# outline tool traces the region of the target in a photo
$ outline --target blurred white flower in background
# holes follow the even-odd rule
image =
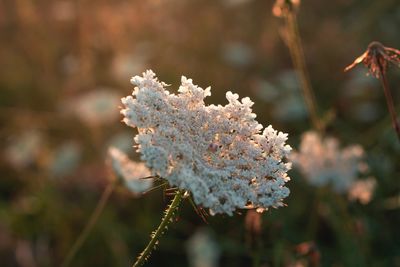
[[[356,101],[354,101],[354,106],[351,107],[352,112],[351,115],[352,116],[356,119],[362,122],[370,122],[375,120],[379,118],[379,116],[382,112],[382,111],[376,103],[370,102],[366,102],[356,103]]]
[[[144,163],[132,161],[128,157],[125,153],[114,147],[110,147],[108,152],[112,167],[117,177],[121,179],[126,186],[132,193],[137,194],[143,193],[151,188],[153,184],[153,178],[141,179],[142,178],[149,177],[151,174],[150,170],[146,167]]]
[[[347,192],[352,186],[360,174],[367,171],[368,167],[364,161],[364,151],[362,147],[358,145],[354,145],[348,146],[342,149],[339,146],[339,141],[335,138],[329,137],[322,139],[317,132],[310,131],[303,134],[299,150],[292,153],[291,158],[295,167],[298,167],[305,177],[312,185],[322,187],[320,186],[331,185],[335,191],[342,193]]]
[[[350,200],[357,200],[362,204],[367,204],[371,201],[373,194],[373,192],[376,186],[376,181],[373,177],[369,177],[368,179],[356,181],[354,182],[349,190],[349,192],[348,196]]]
[[[277,78],[277,87],[275,87],[278,91],[280,95],[279,98],[271,103],[273,106],[272,113],[275,118],[283,122],[288,122],[307,119],[308,115],[307,109],[305,105],[304,100],[301,94],[300,85],[295,70],[288,70],[280,73]]]
[[[77,143],[73,142],[66,142],[59,147],[54,153],[51,158],[52,158],[49,168],[50,174],[55,177],[63,177],[70,174],[74,172],[78,166],[80,161],[82,152],[80,147]]]
[[[76,19],[77,13],[77,6],[71,1],[64,0],[54,1],[51,6],[51,14],[53,18],[57,21],[62,22],[69,22],[75,19]]]
[[[120,97],[118,93],[110,89],[101,88],[78,96],[73,99],[70,99],[64,106],[67,111],[75,115],[85,123],[92,126],[97,126],[105,124],[109,124],[115,122],[118,118],[118,107],[120,104]]]
[[[303,102],[298,96],[292,94],[288,94],[284,99],[284,100],[278,102],[274,104],[275,108],[272,110],[272,114],[274,118],[282,122],[290,122],[298,120],[301,120],[305,118],[307,113]],[[276,106],[278,105],[277,103],[280,103],[281,107]],[[286,108],[281,108],[284,107]]]
[[[350,117],[361,122],[372,122],[376,120],[381,116],[383,111],[379,104],[381,95],[381,91],[376,89],[379,87],[379,81],[375,79],[371,79],[365,74],[365,70],[360,68],[354,70],[349,74],[350,78],[344,85],[340,91],[339,97],[342,104],[342,108],[346,109],[346,114],[349,114]]]
[[[18,239],[15,243],[15,256],[16,264],[19,266],[27,266],[36,267],[37,265],[34,254],[34,246],[31,241],[26,240],[22,239]]]
[[[234,7],[243,5],[248,3],[252,1],[253,0],[222,0],[222,3],[229,7]]]
[[[280,95],[279,88],[275,87],[276,86],[272,83],[266,80],[260,78],[256,78],[253,82],[252,85],[252,89],[254,93],[260,100],[270,103],[274,102]]]
[[[217,267],[220,253],[220,250],[218,245],[211,234],[208,229],[204,228],[200,228],[195,232],[186,244],[186,248],[189,262],[189,266],[194,267]]]
[[[11,142],[4,152],[5,159],[15,168],[24,168],[37,161],[37,159],[39,156],[41,148],[43,144],[43,138],[39,131],[33,130],[29,130],[12,139]]]
[[[127,153],[132,150],[132,142],[133,138],[132,137],[132,133],[128,132],[119,132],[112,136],[108,143],[108,146],[106,147],[114,147],[122,151],[123,152]]]
[[[283,71],[276,77],[274,82],[270,82],[263,79],[255,79],[253,83],[252,89],[257,96],[264,101],[267,102],[271,113],[274,118],[282,122],[289,122],[307,119],[307,110],[300,92],[297,77],[295,72],[291,70],[288,71]]]
[[[72,54],[67,54],[62,58],[60,63],[62,72],[63,71],[64,76],[70,76],[78,74],[80,69],[79,62],[79,58],[76,56]]]
[[[277,80],[277,84],[283,87],[284,89],[285,90],[293,92],[296,91],[298,92],[301,85],[300,84],[297,77],[296,70],[294,69],[289,69],[287,70],[281,71],[278,75],[276,79]]]
[[[222,55],[225,61],[234,66],[239,67],[247,66],[249,64],[254,60],[254,53],[249,45],[246,44],[241,42],[232,42],[224,44],[222,52]]]
[[[126,81],[129,77],[130,78],[132,73],[137,73],[146,68],[147,62],[150,56],[151,46],[150,48],[150,43],[143,42],[136,44],[133,53],[120,53],[116,55],[113,59],[112,66],[111,66],[114,76],[118,78],[122,81]]]
[[[240,103],[238,94],[227,92],[226,97],[229,103],[225,106],[205,105],[203,99],[211,94],[210,88],[203,89],[193,84],[191,79],[182,77],[178,95],[172,94],[165,89],[166,84],[158,81],[153,71],[146,71],[142,77],[134,76],[131,81],[136,86],[132,95],[122,99],[125,108],[121,112],[125,117],[123,121],[129,126],[138,128],[139,133],[135,138],[142,159],[154,173],[168,180],[170,184],[191,192],[195,203],[209,209],[211,214],[224,213],[231,215],[236,209],[249,207],[263,209],[283,206],[283,199],[289,195],[289,189],[284,185],[289,179],[287,173],[291,164],[283,162],[291,150],[290,146],[285,144],[288,135],[277,131],[270,126],[265,128],[257,122],[251,108],[254,103],[248,98],[243,98]]]

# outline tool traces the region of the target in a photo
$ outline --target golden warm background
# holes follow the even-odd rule
[[[123,124],[119,114],[120,98],[131,93],[130,78],[152,68],[161,80],[171,85],[170,90],[176,91],[183,74],[202,87],[212,86],[212,95],[206,103],[225,104],[225,92],[229,90],[252,99],[258,121],[265,126],[272,124],[274,128],[289,133],[289,145],[298,149],[301,134],[312,128],[285,40],[283,20],[272,15],[273,0],[149,0],[145,1],[105,0],[1,0],[0,5],[0,169],[0,266],[5,267],[59,266],[87,221],[104,189],[110,181],[106,162],[108,146],[114,145],[138,160],[132,147],[134,131]],[[184,203],[178,221],[172,225],[146,266],[250,266],[257,256],[261,266],[400,266],[400,145],[392,128],[382,89],[378,80],[366,75],[367,70],[361,66],[346,74],[342,70],[363,52],[371,41],[377,40],[390,47],[400,48],[400,6],[398,0],[345,0],[329,1],[303,0],[300,5],[298,19],[307,65],[321,117],[329,119],[326,133],[339,139],[343,145],[358,143],[364,147],[371,175],[375,177],[377,185],[370,203],[363,205],[333,192],[321,195],[295,170],[290,172],[292,180],[287,186],[292,190],[285,208],[269,211],[254,219],[261,223],[255,236],[245,211],[233,216],[208,217],[205,224],[189,203]],[[157,224],[169,199],[160,189],[138,199],[120,184],[113,193],[91,234],[76,255],[71,266],[129,266],[149,239],[149,234]],[[214,262],[203,258],[203,265],[190,261],[196,233],[205,233],[208,250],[200,251],[201,255],[216,254]],[[400,106],[400,69],[391,68],[388,77],[397,111]]]

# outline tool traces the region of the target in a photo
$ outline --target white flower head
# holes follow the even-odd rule
[[[74,172],[79,165],[82,155],[82,150],[80,146],[74,142],[70,141],[63,144],[55,151],[51,157],[52,159],[49,166],[49,173],[54,177],[64,177]]]
[[[151,174],[150,170],[146,167],[144,163],[136,162],[130,160],[126,154],[120,150],[114,147],[110,147],[108,153],[111,160],[111,164],[113,169],[118,177],[122,179],[124,183],[131,192],[135,194],[143,193],[151,188],[153,184],[153,179],[149,178],[145,179],[140,179],[150,176]]]
[[[173,94],[165,89],[166,84],[158,81],[153,72],[149,69],[142,76],[135,76],[130,80],[136,86],[132,95],[122,98],[124,121],[127,125],[138,129],[138,135],[134,138],[142,158],[154,173],[168,180],[171,185],[190,192],[196,204],[209,208],[211,214],[220,213],[232,214],[235,209],[248,207],[259,208],[278,207],[283,205],[282,200],[289,195],[289,189],[284,185],[289,179],[287,172],[290,168],[290,164],[283,161],[291,150],[290,146],[285,144],[288,135],[274,130],[270,125],[261,132],[263,127],[255,119],[256,115],[251,110],[253,103],[248,97],[239,101],[239,95],[227,92],[226,97],[229,103],[225,106],[205,105],[204,98],[211,95],[210,88],[203,89],[193,84],[191,79],[182,76],[178,94]]]
[[[333,186],[334,190],[338,192],[347,192],[349,189],[360,173],[366,170],[367,166],[363,159],[364,151],[362,147],[358,145],[353,145],[340,149],[338,140],[330,137],[322,139],[318,133],[310,131],[303,135],[300,146],[299,151],[293,152],[291,156],[294,165],[298,167],[312,185],[317,186],[324,186],[329,184]]]

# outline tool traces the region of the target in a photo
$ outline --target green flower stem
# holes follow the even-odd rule
[[[104,190],[97,205],[84,229],[83,230],[75,242],[61,265],[61,267],[65,267],[69,266],[70,263],[85,241],[98,220],[113,191],[115,186],[115,182],[111,182]]]
[[[172,221],[180,204],[182,200],[183,192],[179,191],[177,191],[174,198],[169,206],[166,210],[163,218],[162,219],[160,224],[156,230],[151,235],[151,239],[146,247],[132,266],[133,267],[137,267],[142,266],[149,257],[152,251],[155,247],[157,245],[158,241],[161,236],[166,230],[168,226]]]
[[[316,101],[311,84],[305,62],[305,58],[300,36],[298,26],[297,18],[294,10],[292,8],[286,12],[284,16],[287,30],[288,34],[288,47],[290,51],[291,57],[299,79],[301,86],[302,92],[308,111],[313,126],[316,130],[321,132],[323,130],[323,126],[317,112],[317,106]]]
[[[312,202],[312,207],[310,210],[310,214],[308,222],[307,235],[311,237],[311,239],[312,239],[316,238],[316,234],[318,230],[318,223],[320,206],[322,198],[326,195],[328,191],[326,187],[319,187],[315,192],[314,197],[313,204]]]
[[[261,250],[260,246],[261,247],[259,243],[258,246],[256,250],[252,253],[252,266],[255,267],[260,267],[261,259],[260,254]]]

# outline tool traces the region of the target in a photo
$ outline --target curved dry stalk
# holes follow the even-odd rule
[[[85,227],[78,237],[68,253],[66,257],[60,267],[68,267],[71,262],[76,254],[82,246],[85,241],[98,220],[113,191],[115,186],[115,182],[111,182],[113,183],[108,184],[104,190],[97,204],[97,205]]]
[[[392,125],[396,133],[399,140],[400,142],[400,127],[399,122],[397,118],[396,112],[394,106],[393,100],[390,89],[388,85],[387,79],[385,73],[381,72],[381,76],[380,80],[384,89],[385,97],[389,112],[391,117],[392,123]]]
[[[318,114],[317,102],[315,96],[310,80],[307,68],[306,66],[304,52],[299,31],[296,13],[296,9],[298,5],[293,2],[289,1],[284,2],[282,1],[277,1],[277,5],[280,5],[280,12],[279,16],[284,18],[285,23],[285,27],[287,31],[287,45],[299,80],[302,93],[311,121],[313,126],[317,131],[322,132],[324,127],[322,122]]]

